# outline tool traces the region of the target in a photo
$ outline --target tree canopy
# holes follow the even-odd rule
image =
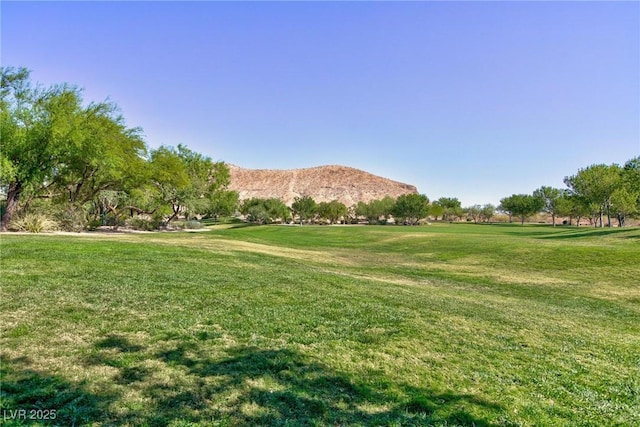
[[[541,199],[532,195],[526,194],[515,194],[500,200],[500,210],[502,210],[521,219],[521,224],[524,225],[526,218],[540,211],[543,207],[543,203]]]
[[[401,218],[409,225],[416,225],[420,219],[425,218],[429,212],[429,200],[426,195],[418,194],[406,194],[398,197],[395,204],[393,211],[394,216],[396,219]]]
[[[150,152],[150,156],[140,128],[128,128],[116,105],[112,102],[84,103],[81,90],[68,84],[53,85],[47,88],[32,85],[28,69],[7,67],[0,70],[0,133],[2,137],[0,148],[0,188],[6,199],[0,226],[4,231],[19,208],[25,210],[33,200],[48,200],[52,210],[62,217],[73,217],[73,229],[85,227],[88,216],[104,215],[108,210],[118,217],[118,206],[125,206],[133,211],[161,211],[166,207],[170,207],[168,222],[175,218],[178,213],[203,213],[216,194],[225,190],[229,180],[228,168],[221,162],[213,163],[210,159],[190,150],[185,145],[178,145],[176,149],[164,146]]]
[[[295,197],[291,207],[294,213],[299,216],[300,224],[301,226],[305,220],[309,219],[316,213],[317,205],[315,201],[312,197],[308,196],[303,196],[301,197]]]

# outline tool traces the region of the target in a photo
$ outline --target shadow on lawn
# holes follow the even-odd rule
[[[567,229],[564,232],[551,234],[537,237],[541,239],[565,239],[578,238],[602,236],[614,235],[622,233],[628,233],[633,231],[633,229],[627,228],[606,228],[584,227],[580,228],[574,227],[576,228]]]
[[[36,422],[47,424],[71,426],[76,425],[83,425],[96,421],[108,418],[108,407],[120,396],[108,393],[96,394],[88,391],[87,384],[81,383],[73,383],[61,377],[40,372],[31,368],[31,360],[27,357],[10,358],[0,355],[1,362],[0,369],[0,408],[2,424],[6,426],[14,426],[29,425]],[[50,420],[43,420],[45,413]],[[38,410],[46,411],[38,414]]]
[[[281,349],[262,349],[255,347],[238,347],[227,350],[224,358],[211,359],[196,341],[189,341],[169,350],[150,354],[121,337],[110,336],[94,345],[98,354],[86,361],[90,366],[120,366],[113,379],[115,392],[100,394],[89,392],[87,384],[77,384],[29,369],[27,360],[3,360],[2,408],[57,408],[56,425],[81,425],[94,423],[162,426],[177,422],[205,425],[404,425],[458,425],[489,426],[489,421],[472,416],[471,412],[477,410],[497,416],[504,411],[500,406],[471,395],[436,391],[389,383],[373,378],[365,384],[354,380],[294,351]],[[125,394],[129,389],[138,391],[145,403],[124,410]],[[141,365],[145,361],[156,365],[155,370]],[[138,362],[122,363],[122,358],[132,358]],[[177,378],[173,383],[167,379],[173,376]]]

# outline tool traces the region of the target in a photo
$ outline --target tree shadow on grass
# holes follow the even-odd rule
[[[10,358],[0,355],[1,362],[0,371],[0,410],[2,418],[0,424],[7,426],[29,425],[35,423],[69,426],[86,425],[96,421],[108,418],[110,404],[117,399],[117,395],[108,393],[98,394],[89,391],[86,383],[74,383],[56,375],[51,375],[32,369],[29,357]]]
[[[543,239],[562,239],[585,238],[603,236],[616,235],[622,233],[629,233],[635,230],[628,228],[604,228],[584,227],[580,228],[574,227],[561,233],[556,233],[537,237]]]
[[[255,347],[237,347],[228,350],[226,359],[210,360],[194,353],[192,349],[178,347],[174,350],[160,353],[158,357],[170,365],[187,367],[189,373],[199,378],[215,378],[220,379],[206,391],[214,396],[229,396],[224,412],[235,425],[282,425],[288,423],[292,425],[429,425],[434,424],[487,426],[490,422],[470,415],[472,407],[497,414],[502,410],[500,406],[472,395],[432,391],[373,379],[374,385],[360,383],[296,352],[284,349],[262,349]]]
[[[295,351],[241,346],[230,348],[221,357],[211,357],[208,350],[198,341],[190,340],[153,352],[131,344],[124,337],[110,336],[96,343],[93,348],[98,352],[86,361],[87,365],[116,367],[110,392],[101,393],[89,392],[88,384],[77,383],[30,369],[28,359],[3,360],[2,408],[57,409],[57,418],[48,424],[65,425],[85,425],[95,423],[106,425],[141,425],[158,426],[195,424],[200,425],[256,425],[269,426],[292,425],[300,426],[339,425],[390,425],[405,426],[442,425],[487,426],[504,412],[500,406],[473,395],[426,389],[390,382],[380,375],[357,380]],[[143,399],[144,405],[137,407],[126,402],[132,389]],[[473,414],[489,414],[485,417]]]

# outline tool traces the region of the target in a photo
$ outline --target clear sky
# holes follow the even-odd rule
[[[592,163],[621,163],[640,154],[640,2],[106,2],[1,2],[2,66],[23,66],[32,70],[32,79],[47,85],[66,81],[84,88],[86,101],[113,100],[120,106],[129,126],[143,128],[149,147],[182,143],[212,158],[250,168],[288,169],[329,164],[347,165],[417,186],[429,198],[458,197],[464,205],[493,202],[514,193],[529,193],[544,184],[563,188],[563,178]]]

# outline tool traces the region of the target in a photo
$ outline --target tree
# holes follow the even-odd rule
[[[575,215],[576,211],[575,206],[575,202],[572,198],[570,194],[565,190],[561,190],[562,192],[560,197],[555,201],[554,205],[554,209],[557,217],[569,217],[569,225],[573,224],[572,223],[572,219]]]
[[[117,209],[118,204],[113,205],[105,202],[115,200],[122,201],[120,212],[130,202],[130,195],[133,190],[142,186],[148,177],[146,173],[146,145],[142,139],[140,128],[127,128],[115,104],[105,102],[91,104],[77,113],[74,123],[74,129],[70,137],[71,141],[70,149],[64,154],[64,161],[59,165],[51,187],[56,196],[58,204],[63,207],[64,217],[75,219],[66,226],[77,230],[85,227],[87,218],[86,205],[109,210],[116,217],[114,227],[118,226],[117,218],[120,213]],[[103,194],[117,194],[121,194],[116,200]],[[128,207],[132,210],[140,210],[132,205]],[[101,211],[93,214],[105,213]]]
[[[453,221],[461,217],[464,213],[460,201],[456,198],[441,197],[435,203],[443,208],[442,218],[446,221]]]
[[[512,220],[513,214],[512,209],[514,204],[512,198],[514,196],[509,196],[511,197],[506,197],[500,200],[500,204],[499,204],[497,209],[501,212],[507,214],[509,218],[509,223],[511,223],[513,219]]]
[[[246,218],[249,222],[258,223],[262,224],[270,222],[270,218],[265,205],[265,199],[257,198],[250,198],[243,201],[240,207],[240,211]]]
[[[612,212],[614,212],[618,221],[618,226],[623,228],[627,216],[632,215],[638,212],[638,195],[628,188],[622,187],[615,190],[610,197],[611,207]]]
[[[379,222],[381,218],[387,219],[392,214],[395,200],[389,196],[387,196],[382,199],[372,200],[367,203],[360,201],[356,207],[356,214],[367,218],[369,224],[375,224]]]
[[[420,219],[425,218],[429,212],[429,200],[426,195],[416,194],[405,194],[398,197],[393,210],[393,214],[395,218],[403,218],[405,222],[410,225],[414,225],[418,223]]]
[[[169,220],[168,219],[167,224],[178,215],[190,195],[191,183],[185,164],[174,149],[162,146],[151,152],[150,163],[150,177],[155,189],[154,196],[155,202],[160,208],[169,207],[171,208]]]
[[[390,196],[386,196],[382,199],[374,199],[369,202],[370,210],[371,215],[377,215],[376,221],[382,218],[386,220],[392,215],[396,200]]]
[[[336,223],[339,219],[347,215],[348,211],[346,206],[342,203],[336,200],[332,200],[331,202],[322,202],[318,204],[317,209],[318,216],[321,218],[326,219],[332,224]]]
[[[2,73],[0,110],[2,141],[0,155],[3,171],[0,177],[0,182],[7,197],[7,210],[2,219],[2,229],[6,229],[21,200],[23,209],[35,198],[47,198],[79,218],[84,225],[87,216],[82,206],[90,202],[94,207],[99,204],[99,194],[106,191],[127,192],[140,185],[144,177],[146,146],[138,128],[128,129],[116,105],[108,102],[94,103],[84,106],[81,91],[70,85],[56,85],[49,88],[33,87],[29,80],[29,73],[26,69],[3,68]]]
[[[594,225],[597,224],[597,218],[599,217],[601,208],[599,204],[590,201],[585,198],[574,194],[569,196],[569,200],[571,201],[571,212],[572,216],[576,217],[578,227],[579,226],[581,218],[585,217],[589,219],[590,224]]]
[[[593,203],[599,206],[598,214],[600,227],[603,227],[603,214],[606,213],[608,226],[611,227],[611,196],[621,184],[621,169],[619,165],[595,164],[583,169],[580,169],[577,174],[564,179],[565,184],[569,187],[572,193],[581,197],[589,203]]]
[[[257,198],[245,199],[240,208],[240,212],[245,215],[250,222],[269,223],[277,220],[286,221],[290,216],[290,210],[280,199],[274,198],[267,199]]]
[[[139,189],[135,189],[129,192],[113,190],[104,190],[99,192],[96,198],[95,203],[94,216],[96,220],[99,216],[101,219],[100,224],[107,225],[107,214],[113,215],[113,229],[117,230],[120,224],[119,219],[122,214],[128,211],[133,215],[134,211],[137,214],[154,214],[155,210],[139,203],[145,198],[141,197],[137,197]]]
[[[494,205],[490,204],[486,204],[482,206],[480,214],[480,218],[485,222],[491,222],[491,220],[494,214],[495,214],[496,208]]]
[[[294,213],[298,215],[300,220],[300,225],[302,225],[304,220],[311,218],[315,214],[317,205],[315,201],[309,196],[304,196],[302,197],[295,197],[292,205],[292,209]]]
[[[623,226],[625,217],[628,215],[632,216],[640,214],[640,155],[627,161],[621,171],[621,185],[623,186],[612,194],[612,201],[620,226]]]
[[[542,202],[539,198],[526,194],[515,194],[500,200],[500,210],[508,213],[510,217],[510,222],[512,215],[518,216],[521,220],[521,224],[523,225],[526,218],[538,212],[542,209]]]
[[[162,146],[152,151],[150,161],[151,179],[156,191],[156,200],[159,205],[168,206],[172,209],[166,222],[168,224],[182,212],[186,216],[207,212],[209,200],[219,191],[225,191],[229,181],[229,174],[228,167],[222,162],[212,163],[211,159],[193,151],[181,144],[177,148]]]
[[[434,220],[437,221],[439,217],[441,217],[444,213],[444,208],[436,202],[432,203],[429,210],[429,214],[434,217]]]
[[[65,162],[59,165],[54,181],[57,186],[64,191],[70,202],[81,204],[93,199],[102,190],[122,190],[139,177],[146,153],[146,147],[140,135],[140,129],[127,129],[121,116],[117,115],[117,106],[109,103],[92,104],[78,112],[71,139],[72,146],[65,154]]]
[[[631,159],[626,162],[622,170],[622,180],[624,185],[628,187],[631,192],[637,193],[639,198],[638,202],[640,206],[640,156]]]
[[[264,205],[269,215],[271,221],[279,220],[282,222],[286,222],[290,219],[291,215],[291,211],[287,205],[280,199],[276,198],[270,198],[265,200]]]
[[[471,206],[464,209],[469,217],[475,222],[473,223],[478,223],[479,219],[481,218],[482,206],[478,204]]]
[[[2,137],[0,148],[0,157],[3,168],[1,179],[2,191],[6,196],[6,207],[0,222],[0,230],[4,231],[17,210],[19,202],[25,193],[39,194],[53,181],[59,165],[63,164],[65,155],[70,149],[76,115],[80,111],[81,99],[76,88],[66,85],[59,85],[44,89],[40,87],[32,87],[29,78],[29,71],[23,68],[0,68],[0,133]]]
[[[236,211],[239,201],[239,194],[235,191],[221,190],[209,195],[208,200],[208,205],[204,211],[206,215],[212,216],[217,219],[220,216],[230,216]]]
[[[539,198],[542,204],[542,209],[552,217],[552,223],[555,228],[556,225],[556,219],[562,207],[562,201],[567,191],[546,186],[543,186],[533,192],[533,196]]]

